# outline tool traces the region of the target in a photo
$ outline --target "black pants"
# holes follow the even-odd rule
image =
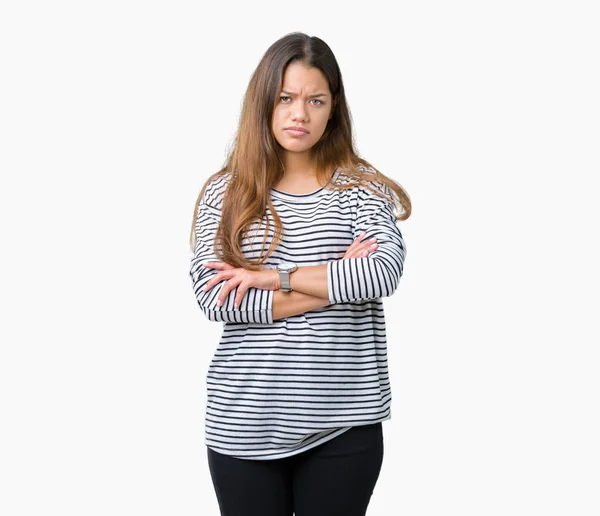
[[[340,435],[314,448],[293,456],[281,459],[265,460],[241,459],[218,453],[208,447],[208,461],[212,479],[222,516],[323,516],[364,516],[380,472],[383,459],[383,443],[382,422],[374,424],[354,427]]]

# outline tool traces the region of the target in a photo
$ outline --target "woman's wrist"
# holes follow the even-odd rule
[[[323,299],[329,299],[327,275],[327,263],[319,265],[298,267],[297,270],[290,274],[290,285],[293,291],[296,291]]]
[[[276,269],[272,269],[264,271],[267,273],[271,276],[272,280],[272,284],[273,286],[272,290],[278,291],[281,287],[280,279],[278,270]]]
[[[273,320],[275,320],[304,313],[313,310],[323,308],[331,304],[330,300],[295,291],[287,292],[276,290],[273,295]]]

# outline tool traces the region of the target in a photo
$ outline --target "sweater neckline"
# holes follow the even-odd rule
[[[321,192],[325,190],[326,186],[323,186],[311,192],[301,194],[297,194],[286,192],[271,187],[271,195],[274,197],[286,200],[296,201],[300,202],[311,199],[314,197],[318,197]],[[340,169],[336,168],[332,176],[332,182],[336,181]]]

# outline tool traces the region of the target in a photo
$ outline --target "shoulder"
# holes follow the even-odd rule
[[[385,183],[380,180],[375,169],[368,167],[363,167],[363,183],[361,187],[364,192],[370,192],[370,195],[374,195],[378,196],[382,194],[389,197],[391,190]],[[374,190],[375,192],[371,191]]]
[[[232,174],[228,171],[219,171],[208,178],[205,184],[205,189],[201,200],[201,204],[205,204],[212,207],[221,210],[223,203],[223,199],[225,191],[230,181]]]
[[[353,171],[338,171],[335,183],[343,185],[351,185],[351,189],[361,204],[366,201],[371,200],[391,201],[393,196],[393,191],[388,185],[381,181],[380,175],[374,168],[362,164],[358,164]]]

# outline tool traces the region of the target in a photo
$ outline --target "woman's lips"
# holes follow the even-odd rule
[[[289,129],[285,129],[288,133],[294,136],[304,136],[308,134],[307,132],[299,130]]]

